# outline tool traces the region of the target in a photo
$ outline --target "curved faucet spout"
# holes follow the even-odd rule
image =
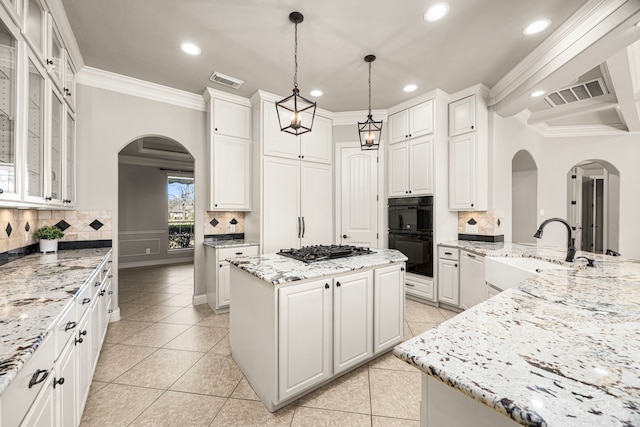
[[[561,218],[551,218],[542,222],[533,237],[540,239],[542,238],[544,228],[551,222],[559,222],[565,225],[567,229],[567,255],[565,260],[568,262],[573,262],[576,252],[575,244],[575,240],[572,236],[572,229],[569,223],[565,220]]]

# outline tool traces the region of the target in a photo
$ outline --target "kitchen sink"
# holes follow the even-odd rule
[[[500,290],[505,290],[514,286],[527,279],[534,277],[539,273],[545,270],[568,270],[570,267],[533,258],[519,257],[487,257],[485,260],[485,281]]]

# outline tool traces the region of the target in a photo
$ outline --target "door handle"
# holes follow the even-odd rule
[[[351,237],[345,234],[343,234],[342,237],[344,239],[350,238]]]
[[[302,238],[304,238],[306,226],[305,225],[305,220],[303,216],[302,219]]]
[[[296,237],[301,238],[301,217],[298,217],[298,236]]]

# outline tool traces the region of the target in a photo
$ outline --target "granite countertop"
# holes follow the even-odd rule
[[[534,426],[640,426],[640,262],[622,258],[579,252],[597,260],[595,269],[584,267],[584,262],[577,261],[574,268],[567,270],[548,270],[458,315],[444,323],[394,348],[394,354],[424,372],[523,425]],[[539,248],[535,246],[510,243],[485,243],[460,241],[442,244],[487,256],[528,256],[568,265],[564,260],[565,248]]]
[[[204,245],[209,246],[215,248],[240,247],[249,246],[255,246],[259,245],[259,243],[246,240],[242,239],[218,240],[208,239],[204,239]]]
[[[390,249],[372,249],[373,253],[369,254],[316,262],[309,264],[276,254],[266,254],[261,256],[232,258],[228,260],[231,264],[267,282],[274,284],[280,284],[295,281],[316,278],[365,268],[381,266],[393,263],[406,261],[407,257],[399,251]]]
[[[0,267],[0,276],[2,280],[0,284],[0,394],[6,389],[19,370],[51,331],[55,320],[75,294],[95,270],[111,248],[98,248],[60,251],[56,254],[32,254]]]

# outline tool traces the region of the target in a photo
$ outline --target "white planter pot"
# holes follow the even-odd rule
[[[40,239],[39,243],[40,251],[41,253],[56,252],[57,252],[58,246],[58,240],[52,240]]]

